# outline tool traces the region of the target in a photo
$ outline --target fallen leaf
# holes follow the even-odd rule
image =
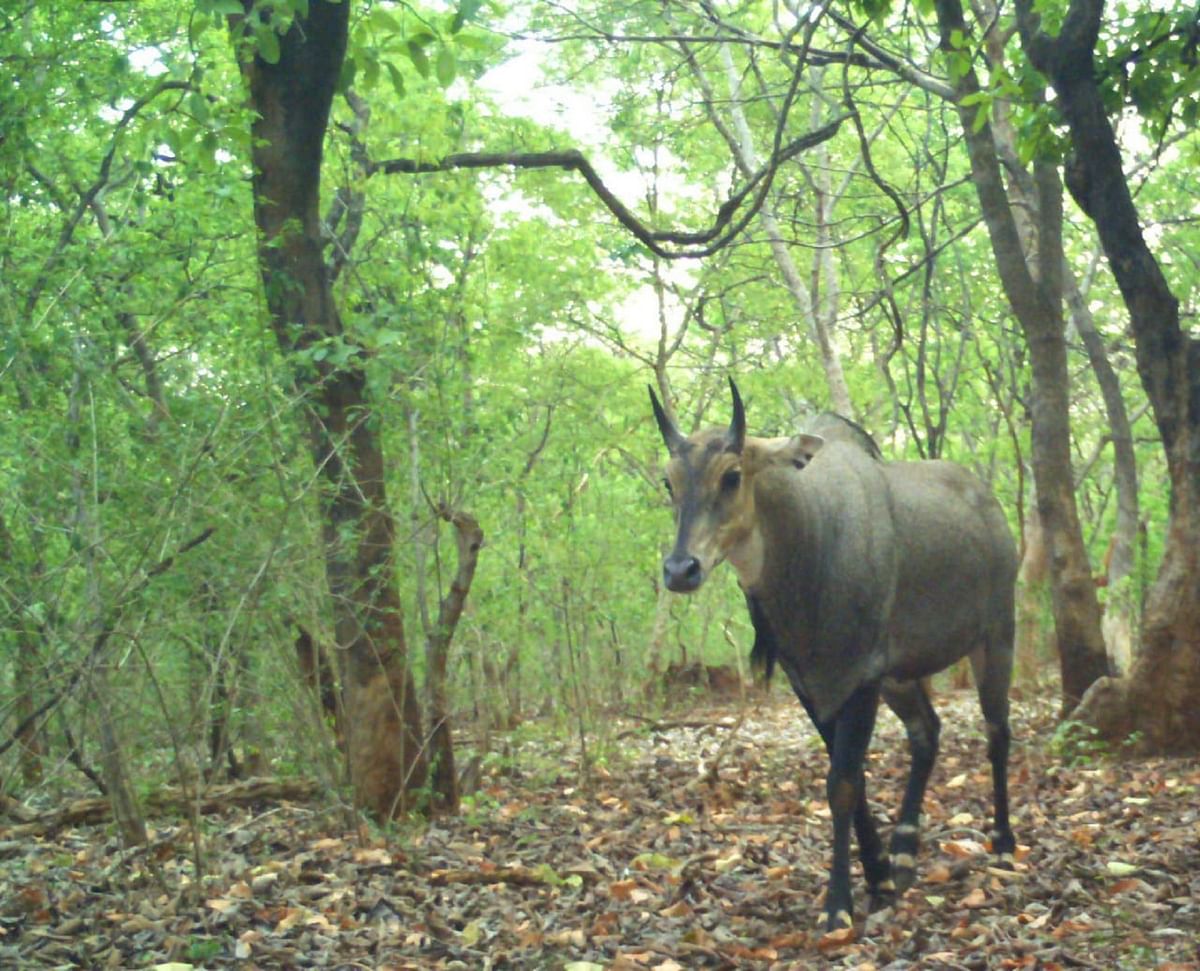
[[[940,844],[943,852],[951,856],[963,859],[985,854],[986,850],[982,843],[972,839],[945,840]]]
[[[694,908],[685,900],[680,900],[674,904],[658,911],[661,916],[672,918],[686,918],[691,917],[694,913]]]
[[[846,946],[854,942],[856,938],[856,930],[852,927],[838,929],[824,933],[817,942],[818,950],[823,952]]]

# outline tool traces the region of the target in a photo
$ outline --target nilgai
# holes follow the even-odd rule
[[[665,475],[678,523],[674,548],[662,562],[665,586],[680,594],[697,590],[722,561],[728,560],[737,573],[755,628],[754,658],[770,670],[778,663],[820,734],[831,758],[826,790],[833,821],[833,856],[824,910],[828,931],[851,926],[850,831],[854,826],[869,892],[875,900],[906,890],[914,880],[921,805],[938,748],[939,722],[921,679],[969,655],[986,724],[994,793],[991,850],[1010,864],[1016,845],[1009,821],[1007,775],[1009,743],[1008,696],[1012,669],[1017,552],[1002,509],[987,487],[964,467],[945,461],[887,462],[867,432],[840,416],[824,416],[815,432],[774,439],[747,437],[743,402],[731,379],[733,415],[730,427],[683,436],[650,389],[655,418],[671,457]],[[866,801],[863,766],[881,696],[904,723],[911,752],[910,773],[889,851],[885,853]]]

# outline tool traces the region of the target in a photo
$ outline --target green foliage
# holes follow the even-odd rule
[[[769,203],[810,294],[806,309],[782,283],[773,245],[755,219],[734,245],[703,261],[655,264],[572,173],[505,169],[369,177],[361,159],[434,158],[470,151],[521,152],[584,144],[631,207],[655,227],[700,230],[746,174],[730,161],[727,109],[735,75],[758,154],[828,119],[843,99],[841,70],[807,71],[788,120],[777,115],[794,66],[747,43],[729,51],[730,71],[717,44],[693,44],[694,69],[673,45],[580,42],[555,4],[505,12],[494,4],[357,3],[325,157],[326,257],[346,258],[334,290],[345,328],[284,357],[265,321],[253,228],[247,114],[225,20],[245,15],[241,1],[198,0],[155,6],[36,4],[0,38],[15,83],[0,91],[0,171],[9,204],[0,216],[0,404],[8,418],[0,430],[0,702],[11,731],[19,699],[42,700],[88,663],[99,632],[108,629],[109,700],[142,790],[189,769],[211,769],[213,713],[224,713],[235,756],[275,772],[323,775],[336,792],[343,782],[328,724],[294,670],[298,629],[334,646],[323,544],[353,538],[353,524],[325,523],[305,422],[322,418],[298,395],[296,377],[362,368],[398,531],[396,555],[413,667],[424,674],[422,643],[455,576],[453,531],[433,511],[441,504],[476,515],[486,540],[450,661],[451,708],[485,735],[527,718],[566,738],[590,733],[592,764],[620,755],[604,733],[614,711],[658,703],[657,679],[671,660],[727,661],[751,642],[741,595],[728,569],[695,598],[663,597],[657,579],[673,527],[644,386],[660,366],[687,427],[728,422],[727,374],[737,375],[756,434],[787,434],[803,416],[830,406],[830,390],[805,312],[830,302],[833,340],[857,414],[894,458],[936,453],[970,464],[993,483],[1012,519],[1027,494],[1026,354],[1008,319],[977,213],[953,106],[906,87],[859,103],[877,171],[906,204],[910,234],[882,246],[895,227],[895,204],[864,174],[856,139],[841,136],[775,172]],[[1121,11],[1104,36],[1113,96],[1166,128],[1193,111],[1192,73],[1150,67],[1187,63],[1187,17]],[[502,16],[553,38],[537,71],[588,96],[593,124],[570,132],[508,113],[479,80],[506,57]],[[1016,50],[982,79],[977,118],[1014,124],[1023,161],[1062,153],[1061,130],[1040,80]],[[1097,564],[1113,528],[1112,476],[1105,454],[1106,419],[1078,348],[1071,347],[1080,499]],[[1196,301],[1195,228],[1174,216],[1196,190],[1195,137],[1164,158],[1140,196],[1190,308]],[[712,25],[687,8],[648,3],[584,5],[577,14],[605,36],[702,36]],[[1136,425],[1147,528],[1136,593],[1152,578],[1168,510],[1153,421],[1143,414]],[[1088,296],[1131,403],[1141,399],[1117,292],[1101,271]],[[244,56],[278,57],[278,39],[309,11],[294,2],[254,5]],[[94,707],[81,689],[45,729],[57,760],[71,728],[88,763],[96,750]],[[883,21],[915,62],[928,55],[925,35],[882,3],[862,9]],[[774,8],[752,3],[735,14],[747,37],[775,35]],[[1095,246],[1080,226],[1068,226],[1068,259],[1083,272]],[[959,76],[980,53],[968,35],[939,63]],[[1077,726],[1054,743],[1075,759],[1099,753]],[[495,809],[482,792],[466,799],[468,813]],[[370,103],[369,123],[356,116],[353,94]],[[841,49],[820,32],[815,47]]]
[[[191,938],[188,944],[186,955],[189,960],[198,961],[211,961],[216,959],[223,953],[224,945],[220,939],[209,937]]]
[[[1143,4],[1118,3],[1114,6],[1098,45],[1097,67],[1107,105],[1112,115],[1130,106],[1146,122],[1151,140],[1162,140],[1172,130],[1192,128],[1200,118],[1200,19],[1195,4],[1177,0],[1148,10]]]
[[[1110,744],[1102,738],[1093,726],[1071,719],[1066,719],[1057,726],[1048,743],[1049,751],[1060,759],[1070,768],[1086,767],[1104,759],[1113,757],[1116,753]],[[1140,733],[1135,732],[1121,742],[1121,747],[1127,750],[1135,750],[1141,739]]]
[[[1078,767],[1090,765],[1110,754],[1108,743],[1102,739],[1094,727],[1075,720],[1065,720],[1057,726],[1048,744],[1050,752],[1060,758],[1068,767]]]

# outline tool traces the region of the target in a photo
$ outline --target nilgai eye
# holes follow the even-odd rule
[[[721,489],[728,492],[734,491],[739,487],[741,480],[741,474],[739,469],[731,469],[723,474],[721,481]]]

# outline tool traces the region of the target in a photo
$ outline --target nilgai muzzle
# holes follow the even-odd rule
[[[1009,863],[1016,846],[1009,822],[1007,787],[1008,699],[1012,665],[1017,552],[1001,508],[986,486],[965,468],[946,461],[885,462],[868,433],[840,416],[823,416],[821,430],[773,440],[747,436],[743,402],[731,380],[733,417],[729,427],[683,436],[650,389],[654,414],[671,457],[665,475],[677,519],[676,543],[663,562],[664,582],[672,592],[694,592],[725,559],[737,572],[755,627],[754,657],[770,671],[778,663],[820,733],[831,759],[826,791],[833,820],[833,857],[825,905],[826,927],[831,930],[851,925],[850,830],[854,826],[867,884],[873,899],[904,891],[913,883],[922,800],[938,748],[939,721],[920,680],[969,655],[985,720],[994,790],[993,852]],[[898,818],[886,855],[866,803],[863,766],[881,696],[905,724],[912,765]]]

